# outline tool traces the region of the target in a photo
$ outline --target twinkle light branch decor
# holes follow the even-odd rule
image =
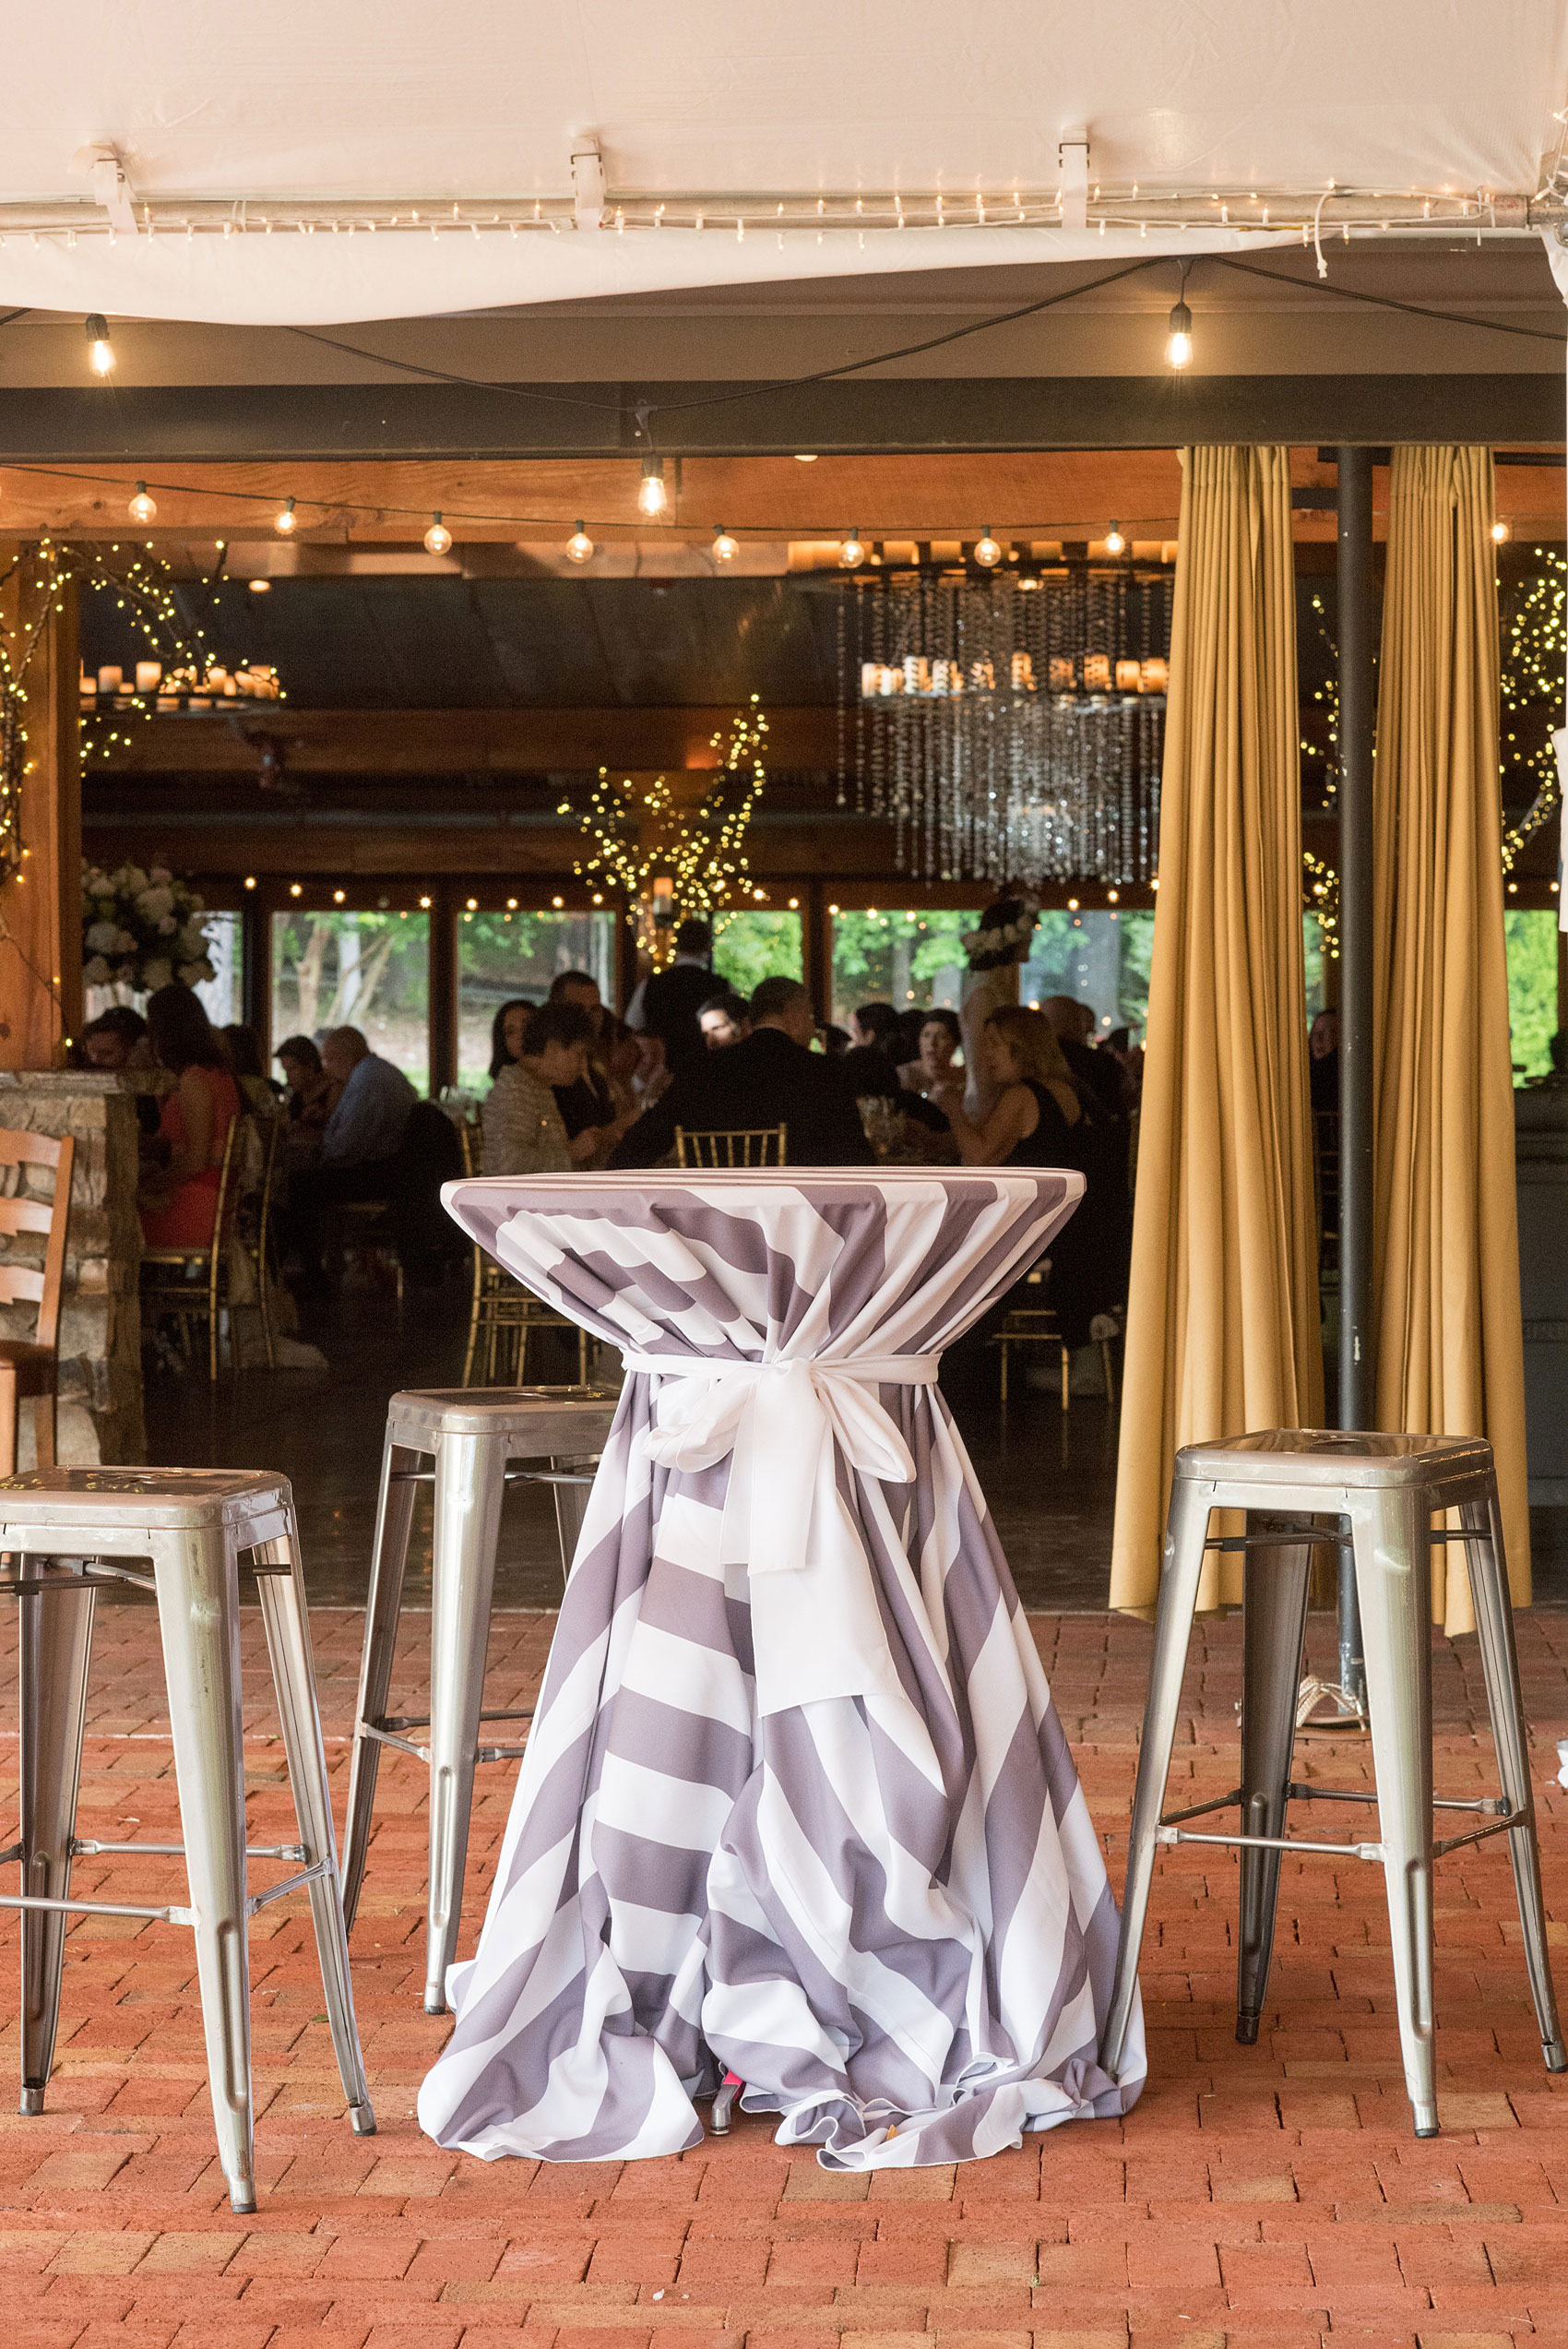
[[[615,892],[641,911],[645,946],[659,954],[679,911],[708,912],[739,892],[749,872],[743,841],[766,780],[762,752],[768,723],[754,693],[747,709],[737,712],[727,735],[716,731],[709,745],[719,756],[716,779],[693,798],[695,775],[638,782],[601,768],[580,825],[593,848],[575,862],[575,873],[597,889]],[[556,812],[568,816],[571,803],[563,800]]]
[[[852,771],[856,808],[893,822],[898,867],[926,879],[1039,882],[1086,879],[1121,885],[1150,882],[1156,867],[1172,584],[1170,572],[1078,565],[1041,571],[888,572],[855,579],[841,636],[840,690],[846,757],[841,799]],[[980,541],[975,555],[991,563],[993,542]]]
[[[1502,693],[1505,745],[1518,746],[1518,737],[1510,721],[1517,721],[1528,709],[1555,708],[1562,700],[1568,630],[1564,591],[1568,590],[1568,560],[1538,546],[1532,551],[1541,570],[1528,584],[1508,620],[1503,644]],[[1562,792],[1549,724],[1533,748],[1526,748],[1518,762],[1536,778],[1537,789],[1529,806],[1515,823],[1505,823],[1503,835],[1503,869],[1510,874],[1527,841],[1543,827],[1561,804]]]

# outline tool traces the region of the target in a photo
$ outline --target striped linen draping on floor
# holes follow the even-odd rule
[[[974,1473],[932,1376],[932,1361],[1039,1256],[1082,1193],[1072,1173],[916,1171],[501,1178],[448,1186],[455,1218],[531,1290],[628,1355],[631,1366],[591,1496],[476,1956],[448,1977],[456,2029],[420,2093],[421,2124],[444,2146],[570,2161],[668,2153],[701,2141],[694,2099],[711,2094],[728,2065],[746,2082],[745,2108],[781,2113],[780,2143],[815,2142],[829,2167],[943,2164],[1017,2144],[1022,2131],[1128,2109],[1144,2082],[1141,2016],[1115,2080],[1096,2060],[1118,1935],[1115,1902],[1063,1730]]]

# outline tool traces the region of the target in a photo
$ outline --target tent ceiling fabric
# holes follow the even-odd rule
[[[609,0],[551,8],[458,0],[437,11],[413,0],[279,0],[246,28],[210,0],[155,9],[94,2],[83,10],[23,12],[9,29],[0,115],[0,206],[84,201],[88,187],[71,160],[85,144],[113,143],[137,196],[153,203],[324,201],[498,202],[569,194],[573,138],[597,133],[611,194],[701,192],[721,216],[726,199],[877,190],[1055,191],[1063,130],[1087,125],[1091,180],[1160,194],[1342,188],[1535,194],[1555,165],[1568,70],[1568,11],[1549,0],[1171,0],[1158,12],[1129,0],[1089,10],[1049,0],[999,0],[966,23],[929,0],[795,0],[785,9],[694,0],[660,10]],[[878,231],[758,236],[601,232],[265,234],[6,236],[0,251],[0,302],[236,323],[327,323],[685,287],[1019,261],[1219,249],[1240,240],[1223,226],[1167,234],[1004,225]]]

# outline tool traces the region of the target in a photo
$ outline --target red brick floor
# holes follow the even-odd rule
[[[1218,1852],[1168,1854],[1157,1877],[1142,1979],[1150,2024],[1151,2083],[1126,2122],[1068,2128],[986,2164],[852,2178],[777,2148],[758,2118],[680,2160],[563,2168],[448,2156],[418,2134],[413,2096],[444,2028],[421,2011],[424,1776],[413,1763],[390,1759],[354,1947],[358,2004],[381,2133],[358,2140],[343,2120],[305,1920],[293,1902],[262,1913],[252,1931],[259,2214],[233,2217],[214,2157],[188,1941],[178,1928],[104,1918],[70,1933],[58,2065],[43,2118],[0,2120],[0,2266],[6,2270],[8,2349],[1218,2349],[1218,2343],[1492,2349],[1515,2342],[1568,2343],[1568,2085],[1544,2074],[1528,2004],[1507,1861],[1496,1842],[1443,1863],[1437,1906],[1441,2139],[1413,2139],[1398,2064],[1380,1871],[1322,1858],[1289,1866],[1263,2043],[1243,2050],[1233,2040],[1235,1863]],[[174,1801],[149,1612],[101,1612],[81,1831],[172,1840]],[[1110,1617],[1039,1618],[1035,1628],[1118,1876],[1150,1633]],[[1568,1616],[1541,1613],[1520,1622],[1552,1913],[1568,1918],[1568,1795],[1554,1787],[1556,1738],[1568,1735]],[[1221,1790],[1233,1774],[1239,1627],[1217,1622],[1197,1640],[1176,1770],[1196,1791]],[[1437,1643],[1438,1783],[1458,1793],[1488,1782],[1474,1640]],[[247,1728],[253,1833],[282,1841],[291,1829],[255,1614],[246,1614]],[[360,1620],[320,1611],[315,1626],[330,1756],[341,1799]],[[550,1618],[511,1614],[495,1621],[491,1701],[526,1701],[548,1644]],[[469,1880],[470,1937],[508,1804],[510,1771],[483,1772]],[[79,1890],[150,1898],[167,1862],[80,1862]],[[1357,1783],[1365,1749],[1310,1739],[1301,1771]],[[420,1617],[410,1617],[410,1696],[418,1683]]]

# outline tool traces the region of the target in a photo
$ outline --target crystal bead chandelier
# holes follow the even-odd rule
[[[1035,572],[863,574],[846,585],[840,631],[841,801],[852,773],[856,809],[894,822],[899,869],[928,879],[1030,883],[1083,879],[1132,886],[1151,880],[1157,866],[1159,788],[1173,582],[1170,571],[1075,565]]]

